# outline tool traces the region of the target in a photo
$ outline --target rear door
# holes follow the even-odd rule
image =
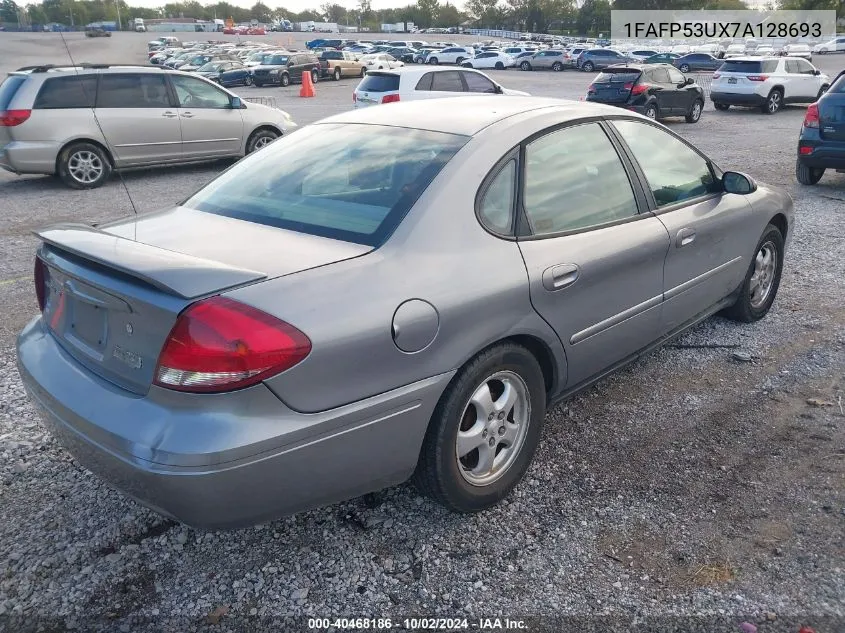
[[[673,104],[675,114],[685,114],[690,111],[694,99],[698,93],[691,87],[686,85],[686,77],[678,70],[671,66],[667,65],[664,69],[668,78],[667,93],[671,95],[670,98]]]
[[[416,93],[425,96],[422,98],[442,98],[454,96],[463,96],[466,94],[460,71],[456,70],[450,70],[431,73],[432,77],[431,88],[427,91],[423,91]]]
[[[816,70],[812,64],[803,59],[796,59],[798,71],[802,78],[802,96],[808,101],[813,101],[817,98],[821,88],[821,79],[815,74]]]
[[[656,99],[659,112],[675,115],[679,113],[680,108],[678,92],[675,86],[670,82],[668,73],[664,67],[657,67],[655,68],[649,68],[644,71],[640,81],[653,87],[652,91]]]
[[[179,106],[177,110],[181,123],[182,143],[182,157],[187,160],[200,159],[219,156],[234,156],[242,153],[243,139],[243,122],[241,110],[232,108],[230,95],[211,83],[199,78],[181,75],[172,75],[170,79]]]
[[[179,111],[168,89],[166,73],[103,73],[100,79],[96,108],[97,119],[116,159],[123,165],[130,165],[181,160],[182,154],[182,138]]]
[[[557,332],[565,348],[568,366],[567,388],[573,387],[613,366],[657,338],[660,327],[660,307],[662,300],[663,264],[669,245],[668,233],[660,221],[648,213],[640,213],[643,198],[637,182],[633,183],[619,154],[600,123],[587,122],[550,130],[525,146],[520,207],[523,225],[518,243],[527,268],[531,300],[535,309]]]

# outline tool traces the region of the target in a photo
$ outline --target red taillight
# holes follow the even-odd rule
[[[651,86],[644,84],[641,84],[634,86],[630,89],[631,91],[631,95],[634,96],[640,95],[648,91]]]
[[[812,153],[814,149],[813,147],[806,146],[802,146],[800,147],[799,148],[799,154],[802,155],[808,155]]]
[[[381,102],[382,104],[398,102],[400,101],[400,95],[398,94],[392,94],[390,95],[386,95],[382,98]]]
[[[758,82],[763,82],[767,80],[769,78],[768,75],[748,75],[747,78],[749,81]]]
[[[24,123],[31,116],[31,110],[9,110],[7,111],[0,112],[0,127],[13,127]]]
[[[37,300],[40,311],[43,312],[46,304],[46,286],[48,273],[46,269],[46,266],[40,258],[36,256],[34,267],[34,281]]]
[[[588,94],[592,94],[596,92],[596,90],[594,84],[590,84],[588,87],[587,92]]]
[[[820,118],[819,111],[817,103],[813,103],[808,106],[804,119],[803,126],[809,128],[818,128],[820,123]]]
[[[155,374],[155,384],[173,390],[204,393],[229,391],[249,386],[292,367],[304,359],[311,352],[311,343],[307,336],[293,326],[257,309],[225,297],[214,297],[192,305],[179,316],[168,337],[161,352]]]

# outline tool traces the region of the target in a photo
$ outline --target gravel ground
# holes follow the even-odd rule
[[[747,620],[762,633],[812,627],[819,633],[845,631],[845,309],[845,174],[829,174],[816,188],[799,188],[793,177],[795,141],[804,109],[794,106],[772,118],[745,111],[715,112],[710,105],[699,124],[669,123],[725,167],[741,169],[766,182],[787,188],[795,199],[798,220],[777,302],[769,316],[755,325],[738,325],[716,317],[548,414],[540,451],[525,481],[504,505],[471,518],[451,515],[405,486],[239,532],[197,532],[163,519],[113,491],[76,464],[47,433],[28,402],[15,367],[14,336],[36,310],[30,281],[34,228],[62,220],[97,222],[133,212],[119,179],[91,192],[71,192],[51,178],[0,176],[0,505],[0,631],[49,630],[159,631],[216,630],[306,630],[307,620],[283,620],[284,616],[375,617],[420,615],[467,618],[470,631],[479,629],[478,617],[556,615],[575,619],[528,623],[530,631],[731,630]],[[140,212],[169,205],[214,177],[222,164],[127,173],[125,183]],[[318,83],[316,100],[299,100],[294,91],[248,91],[274,95],[301,125],[350,107],[353,82]],[[0,34],[0,69],[56,60],[64,50],[57,36]],[[499,72],[503,84],[537,94],[578,98],[590,80],[588,74]],[[108,40],[68,36],[76,60],[140,60],[148,35],[120,34]],[[819,58],[829,75],[843,65],[844,56]]]

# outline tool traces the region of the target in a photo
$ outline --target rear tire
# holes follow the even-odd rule
[[[319,73],[316,69],[312,69],[311,71],[312,83],[314,84],[318,83],[319,79]]]
[[[646,106],[644,111],[644,115],[649,118],[653,120],[657,120],[659,115],[658,107],[656,103],[651,103]]]
[[[461,65],[465,58],[461,57],[457,57],[456,59],[456,63],[457,65]]]
[[[334,81],[340,81],[342,74],[341,69],[338,67],[334,69],[333,76]]]
[[[773,89],[769,94],[764,105],[761,107],[761,111],[765,114],[772,115],[777,113],[781,109],[783,96],[782,92],[778,89]]]
[[[251,76],[249,75],[247,75],[244,79],[244,85],[246,86],[250,86],[253,84],[253,80]]]
[[[428,62],[429,64],[434,65],[438,65],[438,59],[435,57],[431,57]]]
[[[687,123],[696,123],[700,120],[704,105],[700,99],[696,99],[693,104],[691,108],[690,113],[686,115],[685,119]]]
[[[722,111],[726,111],[730,108],[730,104],[718,103],[714,103],[714,106],[716,110]]]
[[[290,78],[289,74],[285,73],[281,75],[280,79],[280,83],[281,87],[288,87],[290,84]]]
[[[542,372],[534,356],[523,347],[510,343],[502,343],[480,353],[460,370],[442,396],[432,416],[423,444],[413,480],[419,490],[455,512],[466,513],[479,512],[494,505],[507,496],[523,477],[530,465],[540,439],[546,404],[545,384]],[[469,438],[477,435],[477,440],[462,443],[476,447],[459,456],[458,432]],[[483,466],[483,456],[492,456],[500,462],[488,468]],[[468,434],[473,429],[479,429],[477,434]]]
[[[810,186],[817,184],[824,174],[825,172],[825,168],[813,168],[801,163],[800,161],[796,161],[796,178],[800,184]]]
[[[589,62],[585,62],[582,66],[582,70],[585,72],[592,72],[595,68],[593,63],[588,61]]]
[[[682,64],[679,68],[679,69],[681,72],[686,74],[686,73],[690,72],[690,66],[687,64]]]
[[[741,287],[739,296],[736,303],[723,311],[724,316],[732,320],[749,323],[762,319],[768,312],[775,299],[780,283],[784,251],[784,238],[779,229],[770,223],[765,229],[754,252],[748,271]]]
[[[87,142],[72,143],[61,151],[57,163],[57,173],[66,185],[75,189],[93,189],[102,186],[111,175],[112,167],[110,159],[104,150],[98,146]]]
[[[552,66],[552,70],[556,72],[559,72],[563,70],[563,64],[559,62],[555,62]]]
[[[523,61],[520,65],[521,70],[525,71],[529,71],[532,70],[531,64],[527,61]]]
[[[503,63],[501,62],[496,62],[495,67],[496,70],[502,70],[505,68]]]

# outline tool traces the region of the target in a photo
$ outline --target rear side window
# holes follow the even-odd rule
[[[22,84],[26,81],[27,77],[19,75],[9,75],[0,85],[0,111],[8,110],[12,99]]]
[[[464,88],[459,73],[456,71],[447,71],[443,72],[433,73],[432,87],[431,91],[458,92],[463,92]]]
[[[496,87],[494,83],[481,74],[470,72],[464,72],[463,75],[469,92],[482,93],[496,93]]]
[[[41,87],[33,105],[34,109],[89,108],[94,107],[97,88],[97,75],[74,76],[48,78]]]
[[[359,86],[358,90],[368,92],[387,92],[399,90],[400,77],[396,74],[374,73],[368,73],[364,78]]]
[[[97,102],[97,108],[163,108],[170,107],[170,100],[168,96],[165,75],[140,74],[102,74]]]
[[[843,71],[837,78],[827,91],[831,93],[845,94],[845,71]],[[2,106],[2,99],[0,99],[0,106]]]
[[[467,141],[467,136],[373,125],[321,124],[307,127],[247,157],[208,185],[183,204],[188,208],[324,237],[375,246],[390,234],[444,166]],[[326,155],[332,156],[330,168],[326,166]]]

